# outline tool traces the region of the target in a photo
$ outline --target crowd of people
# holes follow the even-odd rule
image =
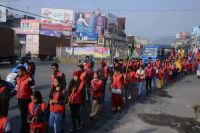
[[[94,61],[89,58],[77,65],[80,70],[74,71],[71,79],[68,84],[66,81],[65,74],[59,70],[59,66],[56,62],[51,65],[52,72],[51,79],[51,88],[49,94],[49,100],[47,104],[43,101],[41,92],[38,89],[34,87],[35,83],[34,79],[35,77],[35,64],[29,60],[23,60],[16,68],[12,70],[12,73],[17,73],[13,76],[12,74],[6,81],[0,78],[0,133],[12,133],[12,126],[8,119],[9,100],[15,95],[17,95],[18,105],[21,115],[21,124],[20,133],[43,133],[47,132],[47,127],[49,128],[48,132],[60,133],[64,132],[62,124],[63,125],[65,118],[65,107],[67,103],[70,107],[72,124],[71,132],[74,132],[82,128],[82,120],[80,114],[80,108],[91,104],[90,120],[94,120],[99,114],[101,117],[103,110],[102,104],[105,100],[105,96],[107,95],[106,90],[110,90],[111,94],[112,112],[115,113],[122,111],[122,104],[128,101],[141,99],[140,98],[145,95],[150,95],[157,90],[162,89],[168,84],[176,81],[180,77],[195,73],[200,70],[199,60],[195,58],[193,61],[190,56],[181,58],[179,57],[169,57],[163,60],[156,59],[154,62],[150,57],[146,65],[142,59],[133,58],[123,61],[123,59],[113,59],[112,63],[108,64],[104,61],[101,61],[99,68],[94,70]],[[110,84],[107,83],[108,80]]]

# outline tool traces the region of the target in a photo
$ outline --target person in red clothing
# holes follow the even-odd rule
[[[0,133],[12,133],[12,128],[11,124],[8,120],[7,117],[0,114]]]
[[[84,84],[80,79],[80,73],[81,75],[80,71],[77,71],[73,73],[73,78],[70,82],[68,89],[68,92],[69,102],[71,113],[72,125],[73,125],[71,129],[70,130],[71,132],[75,132],[78,128],[79,131],[82,127],[82,122],[81,118],[79,114],[81,105],[83,101],[83,90]],[[78,124],[77,126],[77,122],[78,120]]]
[[[151,93],[152,91],[152,84],[151,86],[152,81],[152,77],[153,71],[151,62],[150,61],[145,69],[146,85],[146,91],[147,93]]]
[[[29,113],[28,122],[30,125],[30,133],[44,133],[46,132],[46,128],[47,122],[46,123],[47,113],[48,115],[47,110],[48,112],[47,107],[47,106],[42,100],[42,96],[40,92],[36,90],[37,91],[33,91],[33,94],[31,98],[32,98],[32,102],[29,105]]]
[[[159,68],[160,68],[161,64],[160,60],[157,58],[156,61],[156,67]]]
[[[134,94],[135,96],[136,82],[136,72],[132,70],[132,67],[128,67],[128,70],[126,75],[125,73],[124,80],[124,84],[127,90],[125,96],[127,101],[127,98],[129,100],[134,98],[135,97]]]
[[[106,85],[109,74],[109,68],[104,60],[103,62],[102,60],[101,65],[101,66],[98,71],[98,74],[100,78],[103,82],[102,87],[102,94],[103,92],[102,101],[104,102],[105,95]]]
[[[112,89],[112,103],[113,109],[111,110],[115,111],[113,112],[120,111],[122,102],[122,96],[123,80],[123,76],[121,72],[120,71],[121,68],[119,67],[117,67],[114,72],[114,74],[112,78],[111,91]]]
[[[167,67],[167,72],[168,76],[167,79],[168,77],[167,81],[169,82],[172,82],[173,80],[173,67],[171,62],[168,63],[166,69]]]
[[[193,73],[196,73],[198,68],[199,63],[198,59],[194,59],[194,62]]]
[[[65,94],[64,89],[62,85],[62,81],[60,77],[55,77],[54,79],[54,83],[50,92],[49,96],[50,112],[49,122],[49,126],[54,132],[55,133],[59,133],[63,130],[62,127],[62,123],[61,123],[63,118],[65,107]]]
[[[91,94],[93,99],[92,104],[92,110],[90,116],[91,119],[94,119],[97,113],[100,112],[101,114],[102,110],[102,107],[100,103],[101,103],[101,99],[103,95],[102,92],[102,88],[103,82],[99,77],[98,72],[95,72],[94,74],[94,78],[91,82]]]
[[[29,124],[27,123],[28,111],[28,106],[31,101],[32,90],[34,87],[35,82],[34,81],[30,76],[30,75],[26,73],[26,68],[23,66],[19,66],[18,69],[18,75],[16,87],[15,89],[17,93],[18,105],[19,108],[21,113],[21,126],[20,133],[29,133],[30,129],[29,128]]]
[[[53,87],[54,81],[55,76],[56,77],[60,77],[61,78],[61,82],[64,89],[66,88],[66,81],[65,74],[60,71],[59,69],[59,65],[57,63],[53,63],[51,66],[52,72],[53,72],[51,76],[52,85]]]

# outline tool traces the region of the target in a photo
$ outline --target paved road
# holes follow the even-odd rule
[[[105,111],[103,117],[97,117],[97,119],[91,122],[89,119],[90,106],[81,109],[81,115],[84,121],[84,127],[81,133],[102,133],[104,132],[115,133],[174,133],[183,132],[167,125],[157,125],[152,122],[146,122],[140,115],[145,113],[150,114],[155,114],[157,115],[162,113],[180,117],[192,117],[194,116],[192,108],[192,105],[200,103],[199,94],[200,96],[199,86],[199,82],[195,76],[188,76],[183,79],[168,87],[165,91],[156,93],[149,97],[144,98],[143,100],[131,102],[128,104],[124,105],[122,112],[114,115],[111,112],[110,93],[107,89],[106,101],[103,106]],[[50,78],[51,70],[50,66],[52,62],[37,62],[36,79],[36,85],[37,89],[41,91],[43,95],[44,100],[47,101],[50,88]],[[14,133],[18,133],[20,126],[20,120],[19,111],[17,107],[17,101],[15,97],[10,101],[9,118],[13,122]],[[79,68],[74,65],[60,64],[60,70],[66,73],[67,82],[69,81],[74,70]],[[4,77],[8,74],[12,66],[7,65],[0,65],[0,72]],[[66,116],[65,131],[68,132],[71,122],[69,111],[69,107],[67,107]]]

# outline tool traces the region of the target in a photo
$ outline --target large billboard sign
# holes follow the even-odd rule
[[[41,14],[43,17],[41,19],[41,29],[46,30],[50,30],[67,31],[72,31],[73,21],[73,12],[72,10],[62,9],[56,9],[46,8],[42,8],[42,10]]]
[[[92,43],[97,43],[98,35],[97,33],[93,32],[76,32],[77,43],[89,43],[87,44]]]
[[[103,31],[105,27],[105,13],[103,12],[96,11],[92,12],[76,12],[75,17],[75,24],[76,32],[96,32],[100,34],[102,34]]]
[[[107,25],[108,29],[108,33],[109,32],[112,34],[117,34],[118,30],[118,20],[117,16],[114,15],[110,13],[108,13],[108,23],[107,21],[108,27]]]

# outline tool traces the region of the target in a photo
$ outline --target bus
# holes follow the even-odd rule
[[[162,60],[167,58],[172,55],[174,55],[175,51],[175,48],[170,45],[164,45],[158,44],[160,45],[148,45],[143,47],[142,53],[141,57],[145,64],[149,63],[148,62],[149,57],[152,57],[150,58],[154,61],[157,59],[161,60],[162,62]]]

